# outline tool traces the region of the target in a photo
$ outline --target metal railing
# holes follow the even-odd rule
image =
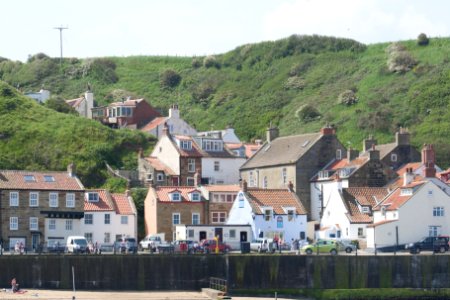
[[[211,277],[210,278],[210,282],[209,287],[212,289],[220,291],[226,293],[227,291],[227,280],[221,278]]]

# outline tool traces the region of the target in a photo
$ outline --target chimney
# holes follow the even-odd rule
[[[424,144],[424,146],[422,150],[422,163],[425,167],[423,172],[423,176],[427,178],[436,176],[435,161],[435,154],[434,150],[433,145],[429,144]]]
[[[288,185],[288,189],[290,192],[294,192],[294,186],[292,182],[293,181],[289,181]]]
[[[272,127],[272,125],[271,123],[268,129],[267,127],[266,134],[266,139],[269,144],[271,142],[279,136],[279,129],[276,127]]]
[[[380,160],[380,151],[375,149],[375,143],[374,145],[373,143],[371,151],[370,149],[369,152],[369,160],[371,161],[376,160]]]
[[[350,147],[347,151],[347,157],[348,161],[352,161],[353,160],[359,156],[359,151],[355,149],[353,149]]]
[[[407,168],[405,174],[404,172],[403,181],[403,186],[405,186],[409,184],[413,181],[414,177],[413,170],[412,168]]]
[[[166,121],[163,126],[162,132],[162,136],[169,136],[169,129]]]
[[[201,174],[200,169],[196,169],[196,173],[194,175],[194,186],[198,186],[197,187],[201,185]]]
[[[321,132],[322,135],[335,135],[336,132],[334,128],[328,124],[326,124],[325,127],[321,128],[320,132]]]
[[[143,149],[141,148],[139,148],[138,153],[138,158],[144,158]]]
[[[70,163],[67,168],[67,172],[69,177],[74,177],[75,175],[75,165],[72,163]]]
[[[178,104],[177,106],[177,104],[173,104],[169,110],[169,118],[177,118],[178,120],[179,116]]]
[[[401,127],[400,127],[399,131],[395,133],[396,144],[399,145],[410,145],[410,136],[409,132]]]
[[[246,180],[244,180],[246,179],[242,180],[241,184],[241,188],[244,193],[247,192],[248,185]]]
[[[89,90],[87,91],[86,91],[84,96],[86,101],[86,117],[90,119],[92,119],[92,110],[94,107],[94,98],[93,93]]]
[[[369,151],[373,146],[377,144],[377,140],[374,139],[372,135],[371,136],[370,134],[368,139],[364,139],[363,144],[363,152]]]

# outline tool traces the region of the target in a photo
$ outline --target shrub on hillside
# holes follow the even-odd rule
[[[52,109],[58,112],[69,114],[78,115],[77,111],[72,107],[65,102],[65,100],[59,97],[52,97],[46,101],[44,105],[46,107],[50,109]]]
[[[406,72],[410,70],[416,65],[417,65],[417,62],[408,51],[402,51],[400,52],[395,52],[391,54],[388,60],[388,67],[391,72]]]
[[[200,67],[201,67],[202,63],[200,59],[198,58],[193,58],[192,63],[191,62],[192,67],[196,69]]]
[[[116,65],[114,61],[110,59],[106,58],[99,58],[95,59],[88,59],[83,62],[83,77],[89,76],[93,79],[97,80],[103,83],[108,84],[116,83],[119,78],[115,71]]]
[[[313,121],[321,118],[321,115],[317,109],[310,105],[303,105],[303,106],[299,108],[296,112],[296,116],[302,121],[306,123],[307,122]]]
[[[36,60],[47,59],[51,58],[50,57],[44,53],[38,53],[32,56],[30,55],[27,60],[28,63],[30,63]]]
[[[386,48],[386,52],[389,54],[399,52],[405,51],[407,50],[405,46],[397,42],[393,42],[395,43],[392,43],[388,46]]]
[[[314,65],[314,58],[310,58],[305,61],[295,65],[291,68],[289,72],[289,76],[298,76],[306,72],[310,67]]]
[[[417,39],[417,44],[420,46],[425,46],[429,44],[429,39],[425,33],[421,33],[421,35],[420,33]]]
[[[346,90],[339,94],[338,99],[339,104],[343,104],[349,106],[357,103],[359,99],[357,97],[354,91],[352,90]]]
[[[130,97],[132,99],[136,99],[138,98],[136,94],[122,89],[116,89],[112,91],[105,96],[105,99],[108,103],[121,101]]]
[[[208,56],[204,58],[203,63],[204,67],[208,68],[215,67],[216,67],[218,70],[221,66],[216,57],[214,56]]]
[[[295,76],[293,77],[289,77],[286,82],[284,86],[285,89],[295,89],[299,90],[303,89],[306,85],[306,81],[300,77]]]
[[[175,71],[171,69],[167,69],[160,74],[160,86],[163,88],[173,88],[177,86],[180,83],[181,79],[181,75],[180,75]]]

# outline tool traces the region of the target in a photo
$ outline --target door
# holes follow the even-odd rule
[[[223,230],[223,228],[215,228],[214,230],[215,234],[214,232],[215,237],[218,237],[218,239],[221,243],[222,242]]]
[[[200,231],[199,234],[199,241],[206,240],[207,236],[206,231]]]
[[[242,242],[246,242],[247,240],[247,232],[245,231],[241,231],[240,234],[240,241]]]
[[[179,178],[177,177],[172,177],[172,185],[177,186],[179,185]]]
[[[38,234],[32,234],[32,249],[37,250],[40,243],[40,235]]]

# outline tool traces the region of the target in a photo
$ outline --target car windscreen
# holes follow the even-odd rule
[[[82,239],[75,239],[74,242],[79,245],[82,246],[87,246],[87,244],[86,240]]]

